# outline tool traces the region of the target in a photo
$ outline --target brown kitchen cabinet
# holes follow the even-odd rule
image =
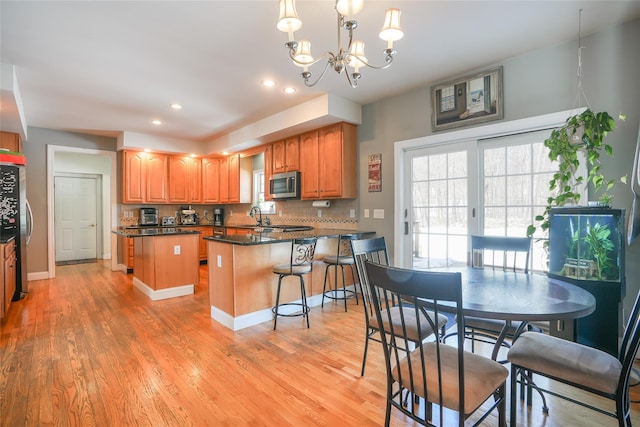
[[[225,157],[220,160],[219,179],[220,191],[220,203],[240,203],[240,156],[236,154]]]
[[[340,198],[355,198],[357,194],[356,179],[357,163],[356,126],[345,123],[340,123],[301,135],[301,172],[302,178],[301,199]]]
[[[207,260],[208,252],[208,244],[207,246],[208,241],[203,238],[213,236],[214,232],[213,227],[210,226],[206,227],[195,227],[200,232],[199,239],[199,258],[201,262]]]
[[[264,192],[264,196],[266,201],[273,200],[273,197],[270,191],[270,179],[273,173],[272,159],[273,157],[273,148],[272,144],[267,144],[264,149],[264,186],[265,184]]]
[[[201,159],[188,156],[169,156],[169,203],[203,203],[202,181],[202,163]]]
[[[12,152],[22,152],[21,139],[20,134],[16,133],[6,132],[0,132],[0,148],[7,149]]]
[[[220,158],[202,158],[202,178],[203,200],[204,203],[220,203],[220,186],[219,182],[220,176]]]
[[[9,308],[16,289],[17,269],[15,247],[15,240],[9,242],[1,245],[1,250],[0,252],[3,256],[2,261],[3,265],[2,278],[2,286],[0,289],[0,317],[4,318]]]
[[[129,238],[124,236],[119,236],[118,238],[120,247],[121,261],[125,266],[127,270],[127,273],[133,273],[134,265],[134,257],[133,238]]]
[[[300,168],[300,143],[299,136],[288,138],[282,141],[274,142],[272,145],[272,164],[273,168],[272,173],[279,173],[291,171],[298,171]]]
[[[123,203],[168,203],[168,155],[157,153],[136,152],[124,150],[123,153]]]

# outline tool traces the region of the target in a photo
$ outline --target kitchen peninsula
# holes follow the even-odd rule
[[[134,273],[133,284],[138,289],[153,300],[159,300],[194,294],[194,285],[199,281],[199,260],[198,249],[200,232],[196,230],[187,228],[157,227],[138,227],[134,228],[121,228],[112,232],[121,236],[133,238],[134,254]]]
[[[289,262],[292,239],[302,237],[318,237],[312,273],[304,277],[308,306],[316,306],[321,304],[325,267],[322,259],[327,255],[336,255],[338,237],[342,234],[355,234],[359,236],[372,237],[376,233],[369,231],[334,229],[313,229],[305,231],[284,232],[272,231],[253,231],[249,234],[237,235],[219,235],[204,238],[208,241],[208,274],[211,317],[232,330],[237,330],[271,320],[273,315],[271,309],[274,305],[278,279],[272,270],[275,265]],[[299,299],[299,286],[283,286],[281,293],[281,302],[290,302]],[[347,272],[346,276],[348,286],[352,276]],[[330,278],[333,287],[333,273]]]

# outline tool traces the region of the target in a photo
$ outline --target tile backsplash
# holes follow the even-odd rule
[[[326,208],[312,207],[312,201],[291,200],[276,202],[276,214],[270,215],[263,214],[263,218],[268,216],[273,224],[293,224],[308,225],[318,228],[331,228],[356,229],[358,225],[357,214],[357,199],[340,199],[338,200],[330,200],[330,207]],[[199,216],[200,224],[212,223],[213,215],[213,209],[219,207],[224,209],[224,225],[235,225],[254,224],[256,220],[247,215],[252,205],[248,204],[235,204],[233,205],[191,205],[191,208],[197,212]],[[120,226],[133,226],[138,224],[139,207],[156,207],[159,211],[159,221],[164,216],[176,216],[177,211],[181,210],[183,205],[120,205]]]

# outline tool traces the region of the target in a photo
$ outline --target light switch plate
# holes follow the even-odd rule
[[[373,212],[373,217],[377,219],[384,219],[384,209],[374,209]]]
[[[364,213],[363,214],[364,218],[369,218],[370,216],[370,210],[368,209],[364,209]]]
[[[181,249],[180,245],[174,245],[174,255],[180,255],[181,253]]]
[[[222,257],[221,255],[217,255],[217,267],[220,268],[222,267]]]

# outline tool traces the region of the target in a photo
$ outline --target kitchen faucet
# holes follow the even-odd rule
[[[255,218],[255,213],[257,212],[259,216],[260,217],[256,218],[256,226],[262,226],[262,215],[261,210],[259,206],[255,205],[256,206],[252,206],[249,213],[250,213],[250,216]]]

